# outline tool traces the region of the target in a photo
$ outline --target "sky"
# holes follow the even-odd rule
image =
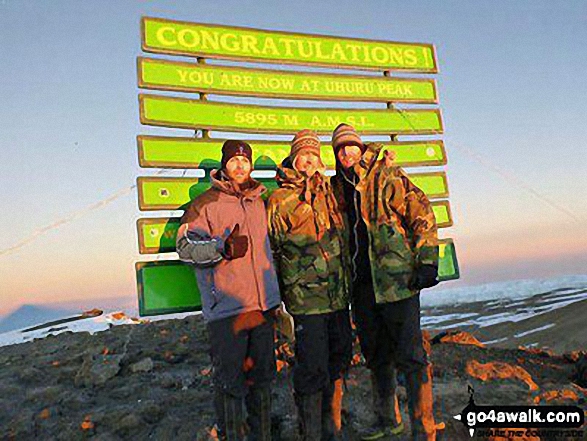
[[[584,75],[587,69],[587,3],[580,1],[383,1],[355,2],[343,0],[281,2],[203,1],[103,1],[97,2],[0,0],[0,221],[3,226],[0,238],[0,315],[26,303],[51,303],[87,299],[89,309],[101,298],[136,297],[135,262],[146,258],[139,254],[135,221],[143,216],[138,209],[136,192],[132,187],[138,176],[151,175],[157,170],[141,170],[138,165],[136,139],[137,134],[190,135],[187,131],[140,126],[135,58],[140,55],[140,16],[306,33],[396,41],[434,43],[440,68],[437,78],[448,159],[447,172],[455,227],[441,231],[441,236],[455,239],[462,278],[445,286],[471,285],[506,280],[551,277],[587,273],[587,114],[584,109],[587,93]],[[115,194],[111,203],[88,209]],[[43,229],[64,219],[71,220],[53,228]]]

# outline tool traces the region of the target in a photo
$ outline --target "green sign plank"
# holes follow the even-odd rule
[[[452,214],[450,209],[450,205],[448,200],[441,201],[431,201],[432,208],[434,213],[438,228],[447,228],[452,226],[453,224]]]
[[[147,52],[234,60],[357,69],[396,70],[429,73],[437,73],[437,67],[434,47],[430,44],[414,43],[403,43],[306,34],[301,34],[208,24],[192,23],[146,17],[141,20],[142,49]]]
[[[178,218],[146,218],[137,220],[137,228],[139,243],[139,250],[141,254],[153,254],[170,252],[174,252],[176,247],[176,237],[180,219]],[[452,226],[452,219],[448,201],[434,201],[432,206],[436,219],[439,228],[444,228]]]
[[[206,181],[201,182],[196,178],[150,177],[138,177],[137,184],[139,199],[139,209],[143,211],[172,210],[181,210],[186,208],[190,201],[207,189],[210,184]],[[444,172],[433,172],[431,173],[417,173],[409,175],[413,182],[431,199],[448,198],[448,189],[446,183],[446,176]],[[257,179],[262,182],[270,192],[278,186],[273,178]]]
[[[140,166],[147,168],[193,168],[214,169],[220,167],[222,139],[201,139],[173,137],[143,136],[139,135],[137,139]],[[420,166],[435,166],[447,164],[445,149],[442,140],[431,141],[385,142],[385,149],[396,152],[395,163],[401,167]],[[273,170],[283,159],[289,155],[290,147],[289,143],[276,141],[248,141],[253,149],[253,158],[254,168],[258,170]],[[333,170],[335,166],[335,158],[330,144],[326,143],[322,147],[322,159],[327,168]]]
[[[207,181],[199,183],[197,178],[173,178],[151,177],[139,177],[137,180],[137,185],[139,200],[139,206],[140,210],[149,210],[182,209],[186,208],[187,204],[210,185]]]
[[[439,255],[438,278],[440,281],[444,281],[458,279],[460,275],[456,253],[455,245],[452,239],[439,239]]]
[[[447,181],[445,172],[432,172],[428,173],[411,174],[410,178],[414,184],[418,187],[427,195],[429,199],[448,198],[449,194]]]
[[[178,261],[171,261],[167,260],[155,262],[140,262],[136,264],[136,270],[139,300],[139,312],[141,316],[197,311],[201,311],[201,296],[198,288],[193,269],[191,265]],[[456,256],[455,247],[452,239],[441,239],[439,243],[439,280],[444,281],[458,279],[460,275]]]
[[[139,262],[135,264],[139,302],[139,312],[141,316],[197,311],[201,310],[201,299],[193,268],[178,261],[162,261],[158,262]]]
[[[414,79],[387,77],[340,75],[253,69],[169,61],[165,60],[138,58],[138,87],[150,89],[248,96],[299,99],[388,102],[438,103],[434,79]]]
[[[442,134],[443,128],[439,109],[397,110],[384,109],[296,108],[270,107],[213,102],[139,94],[141,123],[150,125],[181,128],[244,132],[293,134],[303,129],[311,129],[321,134],[330,134],[337,125],[344,122],[351,124],[361,133],[366,135],[401,134]]]

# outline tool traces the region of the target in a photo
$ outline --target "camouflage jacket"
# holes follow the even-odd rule
[[[317,173],[311,179],[307,180],[291,166],[291,161],[287,158],[278,169],[276,178],[279,188],[272,193],[268,201],[269,232],[283,300],[290,314],[319,314],[347,308],[349,287],[348,270],[348,253],[343,250],[344,241],[342,233],[343,223],[342,217],[337,208],[328,177]]]
[[[353,167],[359,182],[354,186],[361,196],[360,214],[367,227],[369,243],[369,256],[376,300],[377,303],[394,302],[416,295],[418,291],[409,289],[408,285],[418,264],[438,264],[438,245],[436,221],[428,199],[422,191],[411,182],[406,174],[399,167],[386,165],[385,159],[377,159],[383,144],[374,143],[367,145],[367,149],[360,163]],[[353,202],[344,200],[343,179],[343,172],[338,170],[332,181],[333,190],[342,213],[346,211],[346,205]],[[345,214],[344,221],[347,229],[351,227]]]

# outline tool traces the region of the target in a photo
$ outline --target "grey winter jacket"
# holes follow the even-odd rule
[[[177,237],[177,249],[180,259],[194,264],[198,286],[202,299],[203,314],[206,321],[212,321],[256,310],[265,311],[280,305],[280,299],[278,283],[269,242],[266,210],[261,195],[267,190],[262,184],[252,179],[249,188],[243,191],[235,191],[230,182],[223,178],[220,172],[214,171],[211,175],[212,187],[192,201],[181,220],[182,224],[187,223],[190,239],[185,234]],[[231,260],[224,259],[221,252],[224,248],[224,241],[238,223],[240,227],[240,234],[249,237],[248,250],[244,257]]]

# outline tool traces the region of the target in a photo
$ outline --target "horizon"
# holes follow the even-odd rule
[[[83,298],[74,298],[57,302],[29,303],[23,303],[10,310],[4,309],[0,309],[0,321],[22,308],[30,306],[57,310],[61,310],[72,313],[80,313],[93,308],[102,309],[110,312],[118,310],[124,312],[128,312],[131,307],[138,315],[138,304],[133,303],[135,299],[134,294],[107,297]],[[573,282],[582,281],[587,288],[587,274],[567,274],[554,277],[540,278],[512,279],[489,282],[484,282],[472,284],[451,285],[441,284],[425,291],[421,294],[423,305],[428,303],[433,304],[444,303],[435,300],[440,297],[463,292],[478,290],[482,293],[488,289],[502,287],[507,289],[508,285],[535,283],[561,282],[570,278]],[[477,301],[475,297],[472,301]]]
[[[54,304],[120,298],[137,300],[134,263],[147,257],[139,255],[135,222],[140,217],[134,185],[136,177],[155,174],[138,166],[136,136],[140,134],[191,136],[189,131],[140,126],[136,72],[136,57],[141,55],[139,21],[144,16],[304,33],[393,41],[430,43],[436,45],[439,73],[433,76],[437,82],[445,131],[443,136],[448,158],[447,172],[454,226],[440,231],[440,237],[454,237],[462,279],[441,284],[442,290],[511,280],[547,278],[587,274],[587,179],[587,127],[583,119],[587,88],[580,73],[587,69],[587,55],[577,50],[587,44],[587,4],[579,1],[556,4],[547,1],[493,2],[484,3],[376,2],[360,5],[348,1],[312,3],[307,0],[281,6],[258,1],[241,11],[241,3],[230,0],[221,8],[214,2],[128,2],[121,6],[65,1],[58,3],[1,1],[0,22],[4,37],[0,54],[10,62],[0,64],[1,97],[6,104],[0,110],[3,161],[0,165],[0,182],[2,186],[0,221],[5,225],[0,242],[0,317],[24,304]],[[214,101],[235,102],[225,97],[213,96]],[[180,176],[181,170],[165,172],[167,176]],[[269,105],[284,105],[285,101],[271,100]],[[182,61],[196,61],[187,57],[174,57]]]

